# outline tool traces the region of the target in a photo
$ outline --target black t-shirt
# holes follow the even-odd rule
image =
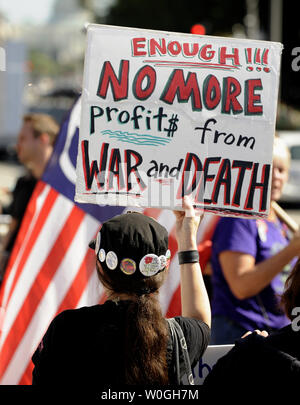
[[[40,345],[34,354],[32,359],[35,366],[33,373],[33,385],[50,385],[57,386],[65,385],[90,386],[95,387],[110,384],[119,384],[124,382],[124,371],[122,367],[124,356],[123,346],[125,330],[125,314],[130,301],[121,301],[117,304],[108,300],[105,304],[64,311],[55,318],[50,325]],[[196,365],[206,348],[210,337],[210,329],[205,323],[197,320],[181,317],[176,317],[183,330],[186,340],[192,367]],[[167,358],[169,370],[173,369],[172,365],[171,344],[169,343],[167,349]]]
[[[244,338],[238,339],[235,343],[234,347],[224,356],[219,359],[205,380],[203,386],[209,394],[215,394],[215,387],[224,388],[229,394],[237,387],[247,393],[247,399],[249,399],[249,395],[260,393],[260,389],[264,394],[278,394],[278,391],[286,392],[291,389],[292,390],[299,384],[300,378],[300,347],[299,343],[300,331],[293,330],[292,326],[289,325],[265,337],[261,336],[255,332]]]
[[[293,329],[292,323],[282,328],[281,329],[270,334],[265,340],[267,344],[273,347],[282,352],[286,353],[291,356],[299,360],[300,362],[300,331],[298,327]]]
[[[10,206],[5,209],[4,212],[10,215],[17,220],[18,224],[7,245],[6,249],[9,253],[12,249],[16,238],[24,215],[27,206],[36,184],[37,180],[32,175],[28,174],[23,176],[18,179],[12,194],[13,194],[12,202],[11,202]]]

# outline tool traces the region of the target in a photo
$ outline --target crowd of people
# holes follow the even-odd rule
[[[193,383],[190,371],[196,365],[209,344],[234,344],[233,349],[220,359],[203,384],[208,388],[220,384],[229,387],[237,383],[246,386],[250,381],[258,384],[269,381],[290,385],[296,381],[300,372],[300,350],[298,344],[300,327],[297,323],[297,316],[300,312],[300,232],[292,233],[271,206],[268,219],[251,219],[224,217],[219,219],[212,238],[211,275],[212,297],[208,296],[199,262],[197,234],[202,217],[194,210],[190,198],[183,198],[182,210],[174,211],[181,285],[181,316],[174,317],[175,325],[164,318],[159,301],[159,291],[167,276],[170,258],[167,230],[154,219],[140,213],[132,212],[117,216],[104,223],[90,246],[95,251],[97,274],[107,294],[107,301],[101,305],[64,311],[53,320],[32,359],[34,364],[33,385],[91,385],[115,383],[138,384],[174,384]],[[51,155],[59,127],[51,117],[43,114],[25,115],[17,145],[17,155],[28,171],[17,181],[10,207],[2,210],[11,214],[12,220],[2,251],[9,257],[27,205],[37,180],[41,177]],[[290,161],[289,151],[280,138],[275,137],[274,144],[271,201],[277,201],[287,180]],[[176,333],[182,334],[177,344]],[[185,357],[190,366],[186,367]]]

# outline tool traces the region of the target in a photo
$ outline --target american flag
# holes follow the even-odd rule
[[[75,173],[81,104],[79,98],[61,127],[54,151],[43,177],[37,184],[27,208],[5,275],[0,292],[0,381],[1,385],[31,384],[31,375],[33,367],[31,357],[40,342],[52,319],[63,310],[105,302],[105,295],[95,273],[95,256],[87,244],[95,235],[101,223],[110,218],[123,212],[127,207],[100,206],[74,203],[75,185],[76,177]],[[169,276],[160,293],[160,299],[164,315],[169,317],[180,314],[180,304],[179,269],[176,251],[177,245],[174,235],[175,216],[171,211],[148,208],[142,212],[157,219],[170,233],[169,246],[172,253]],[[199,242],[208,240],[217,218],[207,214],[197,236]]]

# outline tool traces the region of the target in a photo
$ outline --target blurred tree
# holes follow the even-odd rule
[[[192,0],[188,1],[176,0],[116,0],[114,5],[111,7],[106,19],[106,24],[170,31],[189,33],[192,26],[196,23],[200,23],[204,25],[206,29],[206,34],[222,35],[231,34],[233,24],[242,23],[246,12],[245,3],[232,0],[226,0],[226,8],[223,0],[212,0],[208,1],[200,0]]]
[[[29,59],[31,63],[30,64],[33,77],[34,76],[54,76],[58,74],[59,74],[60,67],[59,66],[57,62],[47,54],[42,52],[38,50],[31,50]]]
[[[93,11],[93,1],[91,0],[77,0],[78,5],[82,8],[85,9],[89,9],[87,10]]]
[[[29,60],[29,66],[31,73],[34,77],[47,76],[56,77],[63,74],[70,74],[76,72],[78,69],[77,65],[73,61],[63,64],[60,63],[49,55],[39,50],[34,49],[30,51]],[[83,65],[83,60],[79,60],[78,65]]]

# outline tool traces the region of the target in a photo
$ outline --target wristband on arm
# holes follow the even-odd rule
[[[198,263],[199,261],[199,254],[197,250],[191,250],[187,251],[184,251],[178,252],[178,256],[179,264],[194,263]]]

